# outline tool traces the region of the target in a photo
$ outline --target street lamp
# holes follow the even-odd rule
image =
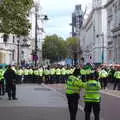
[[[17,66],[21,65],[20,64],[19,62],[20,60],[20,51],[19,53],[20,45],[20,38],[19,40],[20,36],[18,34],[17,39],[18,37],[17,44]]]
[[[35,48],[33,56],[33,61],[35,61],[35,66],[37,66],[38,54],[37,55],[38,49],[38,40],[37,42],[38,39],[37,37],[38,33],[37,35],[38,29],[38,18],[39,16],[40,20],[48,20],[48,16],[46,15],[42,15],[38,16],[38,10],[39,12],[38,7],[38,5],[36,5],[35,8]],[[40,17],[43,16],[43,18]]]

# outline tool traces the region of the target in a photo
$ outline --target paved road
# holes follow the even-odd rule
[[[67,103],[66,98],[64,95],[64,89],[62,88],[63,89],[59,88],[62,86],[58,85],[57,88],[56,88],[52,86],[47,85],[24,84],[17,86],[17,97],[20,99],[16,101],[8,101],[7,96],[1,97],[0,98],[0,120],[57,120],[69,120],[69,113],[67,107]],[[102,92],[106,93],[104,94],[102,94],[102,102],[101,106],[102,110],[101,115],[101,120],[120,120],[120,113],[119,115],[120,107],[120,98],[109,95],[106,94],[107,90]],[[84,106],[83,102],[80,101],[79,111],[78,112],[77,116],[77,120],[84,120],[84,112],[81,111],[81,105],[82,107]]]
[[[27,84],[17,85],[17,97],[20,98],[16,101],[8,101],[7,95],[3,97],[0,97],[0,120],[69,120],[69,113],[68,113],[66,97],[60,95],[59,93],[52,89],[48,88],[47,88],[43,85]],[[77,119],[78,120],[84,120],[84,113],[79,110],[78,112]]]
[[[110,89],[111,90],[103,90],[101,91],[102,95],[101,110],[101,120],[120,120],[120,91],[114,91]],[[64,94],[65,91],[63,85],[48,85],[48,87],[51,87],[55,89],[61,93],[62,94]],[[80,106],[83,110],[84,105],[83,100],[81,97]]]

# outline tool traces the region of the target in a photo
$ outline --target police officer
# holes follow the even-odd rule
[[[2,95],[2,69],[0,69],[0,95]]]
[[[51,84],[55,83],[55,71],[56,71],[54,67],[52,66],[51,65],[50,72],[50,82]]]
[[[17,70],[16,74],[17,72],[18,84],[19,82],[21,85],[22,81],[23,70],[21,68],[17,69]]]
[[[60,79],[61,71],[59,67],[59,65],[56,69],[56,83],[60,83]]]
[[[28,76],[28,69],[26,67],[23,71],[24,77],[24,83],[27,83],[29,81]]]
[[[115,80],[113,90],[115,90],[118,85],[118,88],[116,89],[120,90],[120,68],[117,68],[116,73],[115,71],[114,76]]]
[[[65,83],[65,78],[66,72],[65,67],[62,67],[61,72],[62,75],[61,80],[62,78],[61,82],[64,83]]]
[[[49,82],[49,78],[50,72],[49,67],[45,68],[44,70],[45,82],[47,85]]]
[[[80,69],[81,78],[84,83],[86,80],[86,71],[83,67],[82,69]]]
[[[79,99],[80,95],[79,96],[80,92],[80,89],[82,85],[82,81],[81,80],[80,81],[78,77],[80,69],[79,71],[79,69],[75,69],[73,73],[73,75],[70,75],[67,80],[66,83],[66,94],[68,102],[68,106],[70,115],[70,120],[76,120],[76,116],[78,108]]]
[[[101,86],[99,81],[95,80],[94,75],[95,77],[94,73],[91,73],[89,76],[89,78],[87,82],[83,83],[83,87],[85,88],[84,98],[85,106],[84,110],[85,112],[85,120],[90,120],[90,115],[93,108],[94,117],[95,115],[95,120],[100,120],[99,116],[100,110],[100,101],[101,97],[100,92]]]
[[[37,83],[38,83],[39,77],[39,72],[37,67],[36,67],[33,72],[34,76],[34,82]]]
[[[13,100],[17,100],[16,95],[16,81],[15,83],[16,78],[16,74],[14,70],[13,71],[10,64],[7,69],[4,74],[4,75],[6,82],[7,89],[8,95],[9,100],[11,100],[11,97]]]
[[[1,89],[2,95],[5,95],[5,81],[4,77],[5,69],[2,69],[1,74]]]
[[[41,66],[38,70],[39,74],[39,83],[41,84],[43,81],[43,68]]]
[[[99,76],[101,83],[102,87],[104,90],[107,86],[108,80],[108,73],[107,72],[103,67],[101,71],[100,69]]]

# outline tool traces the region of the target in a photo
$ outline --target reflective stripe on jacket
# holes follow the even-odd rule
[[[82,86],[82,82],[83,81],[79,80],[80,79],[72,75],[70,76],[69,76],[67,81],[66,84],[66,94],[77,94],[75,93],[80,94],[81,84]]]
[[[101,86],[99,81],[94,80],[90,80],[85,83],[84,84],[85,91],[84,96],[84,101],[87,102],[100,102],[100,98],[101,98],[100,92]]]

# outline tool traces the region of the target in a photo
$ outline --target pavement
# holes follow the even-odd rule
[[[69,120],[69,113],[68,111],[66,97],[61,96],[58,92],[51,88],[48,88],[48,87],[44,85],[30,84],[23,84],[21,85],[17,85],[17,94],[18,100],[13,100],[9,101],[7,97],[7,95],[0,97],[0,120]],[[81,120],[84,120],[84,113],[79,110],[78,109],[77,120],[79,120],[81,117]]]
[[[9,101],[6,95],[2,97],[0,97],[0,120],[69,120],[69,115],[66,97],[65,95],[65,91],[64,84],[46,84],[48,85],[42,84],[43,85],[35,84],[20,84],[22,85],[17,85],[17,94],[18,100],[16,101],[13,100]],[[109,92],[112,90],[103,90],[102,97],[101,105],[101,109],[100,120],[120,120],[120,113],[119,115],[120,108],[120,104],[119,91],[115,91],[119,94],[114,95],[110,95],[110,94],[114,94],[113,92]],[[81,98],[79,104],[79,109],[77,115],[77,120],[84,120],[84,113],[83,109],[84,107],[84,103],[81,94]],[[93,114],[91,117],[91,120],[93,120]]]
[[[120,107],[120,91],[116,90],[112,90],[112,86],[111,84],[107,87],[109,88],[105,90],[101,90],[102,99],[101,100],[101,111],[100,116],[101,120],[120,120],[120,113],[119,115]],[[48,84],[47,86],[54,89],[60,93],[64,96],[65,92],[65,85],[63,84]],[[79,104],[79,109],[83,112],[85,111],[83,111],[84,109],[84,104],[83,99],[82,95],[83,97],[83,92],[81,92],[81,96]]]

